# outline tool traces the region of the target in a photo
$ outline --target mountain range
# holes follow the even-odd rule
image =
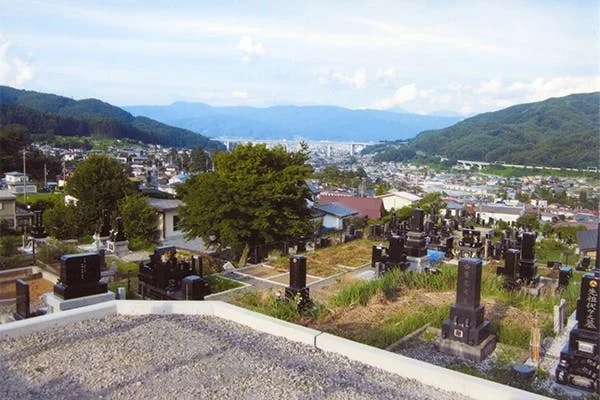
[[[224,149],[224,144],[187,130],[167,125],[146,117],[135,117],[126,111],[120,108],[96,99],[75,100],[61,96],[33,91],[21,90],[6,86],[0,86],[0,125],[19,124],[25,126],[30,134],[53,134],[67,136],[85,136],[100,135],[117,139],[128,138],[166,146],[189,147],[201,146],[206,149]]]
[[[212,137],[222,137],[270,140],[302,138],[306,140],[321,140],[365,142],[404,139],[412,138],[421,131],[447,127],[461,120],[458,116],[434,116],[374,110],[355,110],[332,106],[277,106],[265,108],[245,107],[215,107],[201,103],[177,102],[167,106],[128,106],[122,107],[134,115],[149,117],[165,123]]]
[[[539,102],[515,105],[499,111],[480,114],[443,129],[425,131],[416,136],[409,144],[415,151],[420,151],[432,155],[442,155],[452,159],[494,162],[567,168],[584,168],[600,166],[600,92],[593,93],[574,94],[558,98],[552,98]]]

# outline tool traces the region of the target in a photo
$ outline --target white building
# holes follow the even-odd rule
[[[404,191],[390,190],[386,194],[378,196],[377,197],[382,199],[384,207],[387,212],[391,211],[393,209],[398,210],[406,206],[409,206],[414,203],[420,200],[421,197],[411,193]]]
[[[524,214],[524,207],[515,207],[503,205],[495,204],[488,204],[486,205],[479,205],[476,209],[476,213],[478,213],[480,218],[487,223],[491,221],[497,222],[501,220],[508,223],[514,222],[516,223],[517,219]]]
[[[14,171],[12,172],[5,173],[5,178],[7,189],[10,192],[14,194],[33,193],[37,193],[37,187],[35,184],[29,183],[29,179],[24,173]]]
[[[148,198],[149,205],[155,209],[158,215],[158,227],[160,234],[160,241],[183,235],[179,226],[179,218],[178,211],[180,206],[184,204],[184,203],[176,199],[168,199]]]

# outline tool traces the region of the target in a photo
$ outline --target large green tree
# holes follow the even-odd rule
[[[158,238],[158,234],[157,215],[156,210],[149,205],[147,198],[139,194],[134,194],[125,197],[118,202],[118,213],[122,218],[124,229],[130,243],[130,248],[134,249],[147,246],[155,242]]]
[[[261,144],[255,145],[250,144],[237,146],[231,153],[219,153],[214,157],[215,171],[195,175],[186,181],[179,192],[185,205],[180,211],[182,229],[188,238],[199,236],[206,242],[214,238],[223,246],[229,246],[238,251],[244,249],[239,264],[245,263],[245,255],[251,246],[273,243],[290,237],[310,231],[309,216],[306,200],[311,195],[304,181],[311,176],[312,168],[307,163],[309,155],[307,146],[303,145],[300,151],[289,153],[282,147],[270,149]]]
[[[66,192],[78,199],[77,207],[80,218],[79,222],[83,228],[85,233],[92,233],[97,228],[103,209],[108,209],[111,214],[116,212],[118,201],[124,197],[135,192],[135,183],[128,179],[125,166],[116,160],[103,155],[92,155],[77,165],[75,174],[67,181]]]

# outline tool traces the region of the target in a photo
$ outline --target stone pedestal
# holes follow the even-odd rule
[[[66,299],[61,298],[53,293],[48,293],[44,295],[46,304],[48,308],[48,313],[53,313],[100,303],[110,301],[115,299],[115,294],[109,291],[104,293],[87,296],[65,300]]]
[[[474,346],[470,345],[450,339],[445,339],[443,338],[439,339],[437,344],[440,351],[446,354],[452,355],[476,362],[480,362],[487,358],[495,349],[497,341],[496,335],[491,334],[479,344]]]
[[[490,333],[490,322],[484,320],[484,306],[480,304],[480,298],[482,263],[481,259],[467,258],[459,259],[456,302],[450,307],[450,318],[443,322],[441,338],[439,342],[440,351],[476,361],[480,361],[488,355],[495,349],[496,339]]]
[[[424,255],[426,256],[419,257],[415,257],[407,256],[406,260],[409,264],[409,270],[419,273],[424,271],[424,270],[429,268],[431,266],[430,259],[428,255]]]
[[[118,255],[129,252],[128,244],[128,240],[115,242],[110,240],[106,241],[107,246],[107,250],[113,253],[114,254]]]

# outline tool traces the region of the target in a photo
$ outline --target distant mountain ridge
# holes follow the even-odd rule
[[[129,138],[149,143],[161,144],[165,146],[192,147],[200,146],[206,149],[220,148],[224,150],[224,144],[187,130],[167,125],[145,117],[135,117],[125,110],[97,99],[74,100],[66,97],[33,91],[21,90],[6,86],[0,86],[0,125],[19,124],[26,126],[29,132],[33,134],[43,134],[51,132],[57,135],[72,136],[89,136],[97,134],[115,138]]]
[[[539,102],[516,105],[502,110],[476,115],[445,129],[424,131],[409,143],[416,150],[432,155],[442,155],[452,159],[494,162],[502,161],[507,163],[567,168],[584,168],[600,166],[600,92],[576,94],[558,98],[552,98]]]
[[[215,107],[202,103],[177,102],[166,106],[124,106],[123,108],[134,115],[142,115],[172,125],[213,137],[242,137],[252,139],[290,139],[301,137],[307,140],[370,141],[405,139],[411,138],[421,131],[446,127],[458,122],[462,118],[455,116],[445,117],[372,110],[354,110],[332,106],[277,106],[265,108],[245,107]]]

